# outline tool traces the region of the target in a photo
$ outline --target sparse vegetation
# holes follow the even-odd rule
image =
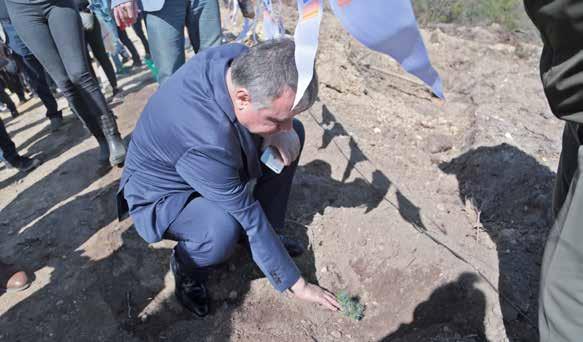
[[[351,296],[348,292],[342,290],[337,296],[338,301],[341,305],[342,311],[344,315],[352,319],[359,321],[364,317],[365,306],[360,302],[359,298],[355,296]]]
[[[417,15],[421,23],[425,24],[434,23],[484,24],[498,23],[508,30],[513,30],[520,29],[527,21],[526,15],[523,9],[522,0],[413,0],[413,4]]]

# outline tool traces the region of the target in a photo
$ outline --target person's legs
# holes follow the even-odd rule
[[[240,235],[243,231],[240,225],[235,219],[216,204],[202,197],[195,197],[186,206],[165,233],[165,238],[179,242],[174,249],[177,260],[187,268],[189,275],[198,280],[205,281],[212,267],[226,261],[234,250]]]
[[[12,93],[17,95],[21,104],[27,100],[24,93],[24,88],[19,78],[15,60],[11,60],[12,66],[10,71],[4,70],[0,71],[0,72],[5,83],[6,88],[10,90]]]
[[[553,204],[557,211],[556,219],[547,241],[543,258],[541,274],[539,300],[539,329],[541,342],[564,342],[578,340],[583,334],[583,316],[579,314],[582,310],[583,296],[583,233],[583,132],[583,127],[579,124],[568,122],[563,137],[563,146]]]
[[[115,74],[114,68],[110,60],[106,51],[102,36],[100,21],[95,18],[94,23],[93,30],[85,31],[85,35],[90,46],[94,56],[100,64],[103,69],[114,92],[114,94],[117,90],[117,80]]]
[[[143,18],[142,20],[143,15],[141,12],[138,16],[137,21],[132,26],[137,36],[138,36],[144,47],[145,52],[146,56],[146,60],[150,58],[150,51],[149,44],[143,29]]]
[[[186,0],[177,0],[175,1],[166,1],[163,8],[159,11],[146,13],[146,24],[152,58],[158,70],[158,79],[159,85],[163,83],[181,66],[185,63],[184,40],[184,30],[187,6]]]
[[[17,151],[14,143],[9,136],[1,119],[0,122],[0,149],[2,153],[3,158],[8,165],[18,169],[19,170],[25,172],[29,171],[40,165],[41,161],[37,159],[33,159],[26,157],[20,156]]]
[[[16,106],[8,94],[7,93],[6,94],[4,81],[0,78],[0,102],[4,103],[10,111],[13,118],[19,116]]]
[[[226,261],[234,251],[242,230],[241,226],[235,219],[216,204],[201,197],[195,197],[185,207],[177,218],[166,231],[164,237],[178,242],[174,250],[171,260],[171,269],[174,275],[176,287],[175,294],[179,302],[190,311],[201,317],[208,315],[208,296],[205,284],[209,273],[214,266]]]
[[[123,44],[123,45],[127,47],[132,57],[133,62],[133,66],[141,66],[142,64],[141,58],[135,46],[128,36],[125,30],[122,30],[118,28],[118,35],[120,40]]]
[[[109,150],[109,160],[111,165],[120,165],[124,160],[126,151],[117,128],[116,122],[96,81],[89,71],[87,56],[84,49],[85,43],[80,17],[71,0],[55,0],[47,6],[45,13],[51,36],[54,41],[69,79],[78,90],[86,108],[90,109],[90,114],[98,123],[107,142]]]
[[[221,39],[221,21],[218,0],[190,0],[189,10],[187,16],[187,26],[191,43],[195,52],[198,52],[207,48],[220,45]]]
[[[14,143],[8,134],[2,120],[0,118],[0,149],[2,153],[4,159],[9,162],[15,160],[18,156],[15,144]]]
[[[67,99],[72,110],[85,124],[94,136],[98,139],[103,136],[97,122],[90,114],[77,88],[73,84],[69,78],[62,60],[45,19],[43,8],[38,5],[31,5],[5,1],[14,26],[19,33],[19,36],[41,64],[44,70],[48,71],[52,79],[63,94]],[[85,49],[78,47],[78,53],[84,53]]]
[[[42,66],[32,53],[23,57],[19,56],[18,60],[22,65],[22,69],[28,79],[28,81],[33,90],[40,99],[47,110],[46,115],[47,118],[62,118],[62,112],[58,110],[58,105],[47,83],[44,70]]]

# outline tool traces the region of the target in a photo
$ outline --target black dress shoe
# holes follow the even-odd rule
[[[209,311],[209,299],[207,289],[204,283],[196,280],[191,277],[184,271],[173,253],[170,262],[170,266],[175,278],[175,294],[178,301],[187,309],[199,317],[204,317],[208,315]]]
[[[6,163],[10,166],[17,169],[22,172],[27,172],[37,167],[41,164],[41,161],[35,158],[30,158],[23,156],[18,156],[12,160],[5,160]]]

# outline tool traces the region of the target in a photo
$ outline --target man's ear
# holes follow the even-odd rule
[[[238,88],[235,92],[235,107],[236,105],[238,111],[245,111],[250,105],[251,101],[251,97],[247,89],[243,88]]]

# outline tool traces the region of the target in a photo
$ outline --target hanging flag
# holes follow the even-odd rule
[[[313,77],[313,71],[318,44],[319,30],[323,12],[322,7],[322,0],[297,0],[299,16],[298,22],[294,33],[295,47],[295,60],[298,73],[298,84],[294,103],[293,107],[295,107],[302,97]]]
[[[427,51],[420,33],[410,0],[329,0],[332,10],[343,26],[352,36],[370,49],[386,54],[398,61],[406,71],[416,76],[431,87],[434,94],[443,99],[442,81],[430,62]]]

